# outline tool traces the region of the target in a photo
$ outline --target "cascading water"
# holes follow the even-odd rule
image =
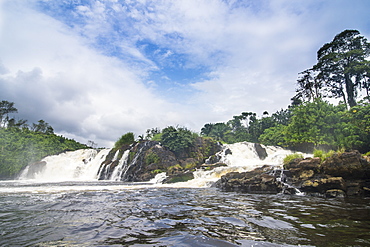
[[[243,172],[250,171],[258,167],[262,167],[264,165],[269,165],[278,168],[282,168],[283,160],[286,156],[294,152],[278,147],[260,145],[265,150],[267,155],[265,159],[261,159],[258,154],[254,143],[244,142],[239,143],[231,144],[225,144],[220,152],[215,155],[219,157],[219,163],[223,163],[228,166],[217,167],[209,171],[202,169],[200,169],[194,172],[194,179],[187,182],[180,183],[176,186],[183,187],[181,186],[190,187],[208,187],[212,185],[225,174],[232,172]]]
[[[137,166],[138,159],[143,159],[146,150],[150,148],[152,144],[149,141],[141,144],[140,148],[136,152],[129,163],[130,149],[125,150],[119,159],[119,151],[116,151],[111,161],[107,162],[106,157],[112,149],[104,149],[99,152],[93,149],[87,149],[64,153],[59,155],[46,157],[41,162],[30,165],[24,170],[20,176],[20,180],[27,180],[31,179],[39,181],[90,181],[95,180],[128,181],[126,177],[134,175],[131,168]],[[187,182],[172,184],[170,186],[183,187],[209,187],[222,176],[230,172],[241,172],[250,171],[258,167],[265,165],[275,166],[277,168],[281,168],[285,156],[293,152],[279,147],[267,146],[245,142],[240,143],[230,144],[223,145],[222,150],[215,155],[217,164],[223,164],[223,166],[217,167],[211,170],[203,169],[199,169],[194,172],[194,179]],[[164,172],[155,178],[147,182],[159,185],[166,177]],[[262,158],[257,148],[258,145],[264,154]],[[205,163],[212,163],[210,160]]]
[[[122,175],[123,174],[127,171],[128,167],[127,168],[128,162],[128,160],[130,151],[128,148],[123,154],[118,164],[115,168],[111,176],[110,180],[117,181],[119,181]]]
[[[28,180],[30,179],[40,181],[83,181],[96,180],[98,171],[101,164],[109,152],[109,149],[104,149],[99,152],[94,149],[82,149],[80,150],[67,152],[57,155],[45,157],[41,162],[29,165],[24,169],[19,178],[21,180]]]

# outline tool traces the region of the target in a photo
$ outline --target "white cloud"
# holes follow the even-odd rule
[[[7,70],[3,69],[3,74],[0,78],[1,82],[1,98],[15,102],[21,116],[34,122],[42,118],[53,126],[59,133],[70,133],[83,141],[92,138],[101,145],[108,145],[122,134],[128,131],[133,131],[139,134],[147,128],[162,125],[171,106],[165,104],[165,101],[157,97],[144,86],[140,78],[140,72],[121,61],[98,54],[86,46],[86,41],[77,37],[65,27],[51,18],[28,9],[9,9],[3,20],[5,24],[2,28],[2,37],[0,50],[1,58]]]
[[[54,9],[58,15],[53,17],[53,10],[47,15],[33,7],[36,0],[24,1],[3,1],[1,10],[0,35],[0,98],[14,101],[21,114],[31,121],[43,119],[51,124],[58,132],[85,141],[91,139],[101,145],[109,145],[128,130],[140,135],[148,128],[180,124],[198,131],[206,122],[225,121],[244,111],[253,111],[259,114],[266,110],[271,113],[287,106],[294,93],[294,86],[298,73],[312,66],[315,62],[316,52],[325,42],[329,42],[337,33],[347,28],[359,29],[365,36],[370,34],[367,15],[366,1],[304,1],[281,0],[265,1],[231,1],[209,0],[167,1],[91,1],[79,6],[71,13],[64,12],[58,8],[59,1],[45,1],[44,4]],[[188,84],[171,81],[170,76],[164,73],[159,73],[158,82],[149,77],[153,71],[158,72],[166,65],[175,63],[184,68],[207,67],[208,77]],[[137,46],[139,41],[149,41],[157,46],[156,61],[146,54],[143,46]],[[181,61],[176,60],[181,55]]]

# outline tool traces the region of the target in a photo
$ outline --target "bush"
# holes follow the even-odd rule
[[[135,142],[135,138],[133,133],[131,132],[130,132],[126,133],[127,134],[121,136],[116,142],[114,146],[114,149],[118,149],[122,147],[124,145],[129,145]]]
[[[325,152],[322,150],[315,149],[313,153],[315,158],[316,157],[317,157],[321,159],[321,161],[325,161],[327,158],[332,156],[336,153],[342,153],[345,151],[341,150],[340,150],[336,152],[332,150],[331,150],[327,152]]]
[[[195,137],[191,131],[185,128],[176,128],[172,126],[170,126],[162,130],[161,143],[176,154],[180,154],[182,152],[186,151],[192,146],[193,146],[195,139]]]
[[[160,158],[159,157],[156,153],[152,152],[148,153],[145,157],[145,164],[148,165],[155,163],[156,163],[156,164],[160,162]]]
[[[296,153],[292,153],[294,154],[290,154],[285,157],[283,161],[284,166],[288,165],[292,160],[299,158],[303,159],[304,158],[302,154]]]

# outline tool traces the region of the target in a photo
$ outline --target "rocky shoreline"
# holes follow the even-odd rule
[[[264,166],[249,172],[238,173],[236,172],[226,174],[214,185],[224,191],[232,191],[250,193],[261,193],[276,194],[278,193],[291,194],[303,193],[309,195],[327,197],[343,197],[370,196],[370,168],[369,157],[362,157],[358,151],[352,151],[339,154],[335,154],[323,161],[319,158],[308,158],[304,159],[300,158],[292,160],[289,164],[285,165],[284,169],[278,170],[270,166]]]

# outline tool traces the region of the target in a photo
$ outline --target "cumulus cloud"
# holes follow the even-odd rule
[[[281,0],[265,1],[199,0],[177,1],[74,1],[70,3],[53,0],[46,1],[30,0],[26,1],[2,0],[0,7],[0,98],[15,102],[20,116],[33,122],[43,119],[51,124],[57,132],[84,142],[92,140],[103,146],[109,146],[121,135],[129,131],[142,135],[147,128],[181,124],[197,131],[207,122],[225,121],[244,111],[253,111],[259,114],[266,110],[271,113],[287,106],[294,95],[295,81],[298,73],[312,66],[315,62],[316,51],[343,29],[358,29],[365,36],[370,35],[367,10],[370,4],[366,1],[303,1]]]

